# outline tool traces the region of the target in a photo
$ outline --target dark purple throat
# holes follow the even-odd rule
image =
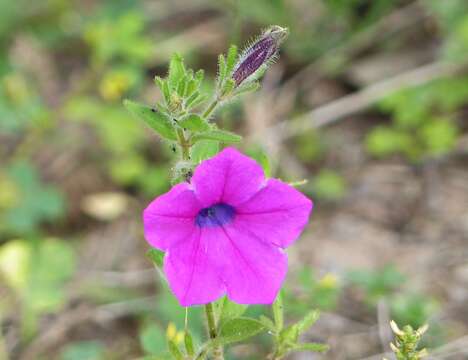
[[[213,227],[222,226],[231,222],[235,215],[235,210],[232,206],[223,203],[219,203],[207,208],[200,210],[196,217],[195,221],[196,225],[202,228],[205,227]]]

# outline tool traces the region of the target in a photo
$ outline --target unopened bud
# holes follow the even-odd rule
[[[235,67],[232,76],[235,82],[237,88],[243,81],[256,72],[264,65],[268,65],[274,58],[277,55],[280,45],[288,35],[288,29],[278,26],[272,26],[267,30],[249,47],[244,51]]]

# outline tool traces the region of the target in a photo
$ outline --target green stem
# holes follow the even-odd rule
[[[179,143],[181,147],[182,155],[182,160],[190,160],[190,145],[189,141],[185,138],[184,133],[182,129],[178,129],[177,132],[179,140]]]
[[[217,95],[204,112],[202,116],[203,118],[208,119],[215,109],[219,103],[219,97],[218,99]]]
[[[209,337],[211,341],[215,341],[217,336],[217,328],[216,323],[213,306],[211,303],[205,305],[205,312],[207,320]],[[213,348],[213,359],[216,360],[224,360],[223,352],[223,348],[219,345],[215,345]]]

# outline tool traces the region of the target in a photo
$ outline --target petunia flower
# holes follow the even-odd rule
[[[275,299],[287,272],[287,256],[283,250],[296,240],[307,223],[313,204],[308,198],[291,186],[277,179],[265,179],[262,168],[253,160],[232,148],[227,148],[212,158],[204,161],[196,169],[189,183],[185,182],[174,186],[170,191],[154,199],[144,211],[143,216],[145,236],[150,245],[165,252],[164,269],[169,285],[182,306],[200,305],[214,301],[226,294],[231,301],[243,304],[271,304]]]

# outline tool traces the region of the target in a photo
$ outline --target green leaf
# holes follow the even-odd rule
[[[165,115],[155,109],[149,107],[129,100],[124,100],[124,105],[130,113],[131,113],[141,120],[142,120],[154,130],[161,136],[166,139],[173,140],[177,140],[177,137],[174,128],[170,119]]]
[[[190,97],[198,88],[198,87],[197,83],[195,79],[192,79],[187,82],[186,92],[185,90],[184,98],[185,97]]]
[[[227,79],[223,87],[222,92],[223,95],[227,95],[231,93],[232,92],[236,85],[235,80],[233,79]]]
[[[172,340],[168,340],[168,345],[169,351],[174,358],[174,359],[179,360],[184,360],[184,357],[182,353],[175,342]]]
[[[184,97],[185,94],[187,90],[188,82],[187,76],[184,76],[179,82],[177,86],[177,93],[178,93],[180,97]]]
[[[236,45],[231,45],[228,51],[226,62],[226,68],[227,74],[230,74],[234,68],[237,62],[238,56],[238,50]]]
[[[202,132],[207,131],[211,128],[208,122],[200,116],[195,114],[189,114],[181,119],[178,123],[181,127],[185,128],[191,131],[198,132]]]
[[[140,343],[145,353],[149,354],[153,354],[155,355],[163,353],[166,349],[166,344],[164,331],[156,324],[150,324],[143,328],[139,335]]]
[[[226,297],[224,299],[223,305],[221,309],[220,320],[219,320],[221,325],[222,324],[229,320],[237,318],[243,315],[247,309],[248,307],[247,305],[239,304],[232,302]]]
[[[235,90],[234,95],[237,96],[245,94],[250,92],[254,92],[258,90],[260,87],[260,83],[257,81],[251,81],[253,82],[248,82],[244,84],[243,84]]]
[[[296,344],[298,340],[299,334],[297,323],[287,327],[283,329],[280,333],[280,341],[285,344],[292,345]]]
[[[296,344],[292,349],[292,351],[302,351],[321,352],[319,353],[325,352],[329,350],[329,346],[327,344],[315,343],[304,343],[300,344]]]
[[[422,141],[427,148],[428,154],[436,156],[445,154],[452,150],[455,147],[458,133],[457,128],[455,124],[446,119],[435,119],[427,122],[421,129],[419,135]]]
[[[180,80],[182,80],[185,75],[185,68],[182,56],[179,54],[174,54],[171,59],[169,66],[169,68],[168,81],[171,88],[176,89],[177,85],[179,84]]]
[[[168,104],[170,100],[171,93],[168,82],[166,79],[162,79],[161,77],[156,76],[154,79],[154,80],[156,84],[159,88],[163,96],[165,102]]]
[[[261,148],[257,148],[250,151],[248,151],[248,155],[257,161],[261,166],[267,178],[271,177],[271,167],[269,159],[267,155]]]
[[[192,335],[187,331],[185,331],[184,336],[184,342],[186,351],[189,356],[193,357],[195,353],[194,348]]]
[[[148,250],[146,254],[147,257],[153,262],[156,267],[161,268],[163,267],[165,253],[157,249],[153,248],[149,250]]]
[[[269,318],[263,315],[262,314],[259,318],[259,321],[269,330],[274,333],[276,332],[276,327],[273,321]]]
[[[308,330],[318,319],[321,313],[317,310],[313,310],[306,314],[304,318],[297,323],[298,330],[299,334],[303,333],[303,332]]]
[[[242,341],[256,335],[264,329],[264,325],[257,320],[249,318],[237,318],[229,320],[223,325],[221,327],[217,340],[223,345],[231,343],[238,342]]]
[[[204,160],[212,157],[218,153],[219,149],[219,142],[214,140],[203,140],[195,143],[191,148],[191,158],[194,163],[197,164]]]
[[[346,192],[346,184],[342,176],[334,171],[326,169],[322,169],[317,175],[312,183],[315,194],[320,198],[326,200],[334,201],[339,200],[345,196]]]
[[[201,69],[199,70],[195,73],[195,79],[197,83],[197,87],[199,87],[201,84],[204,78],[204,70]]]
[[[104,358],[105,347],[101,342],[95,341],[83,341],[81,342],[73,343],[66,346],[62,353],[60,357],[61,360],[96,360]]]
[[[218,85],[219,87],[223,83],[226,76],[227,69],[226,64],[226,60],[224,56],[225,55],[220,54],[218,57]]]
[[[237,143],[241,141],[242,137],[238,135],[231,132],[226,131],[222,130],[214,129],[206,132],[200,133],[199,133],[193,136],[192,141],[195,142],[202,140],[214,140],[227,143]]]
[[[278,334],[283,328],[284,324],[284,317],[283,313],[284,313],[282,296],[282,292],[280,291],[277,296],[277,297],[272,306],[273,316],[274,316],[274,320]]]
[[[413,141],[410,135],[406,132],[383,126],[378,126],[369,133],[366,139],[366,146],[368,151],[374,156],[383,157],[397,153],[412,145]]]
[[[30,163],[20,160],[11,164],[6,172],[6,179],[10,186],[0,187],[0,198],[7,198],[11,196],[11,204],[0,211],[0,228],[6,228],[6,230],[15,234],[21,234],[33,232],[41,222],[54,220],[60,217],[64,211],[65,206],[62,194],[51,185],[43,184],[36,169]]]

